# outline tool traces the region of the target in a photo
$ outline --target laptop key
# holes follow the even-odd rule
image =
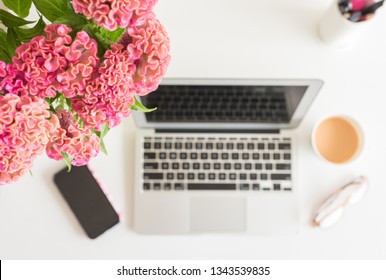
[[[168,142],[164,143],[165,150],[166,149],[171,149],[172,148],[172,144],[169,142]]]
[[[233,150],[234,146],[234,144],[232,143],[227,143],[226,147],[228,151],[229,150]]]
[[[239,150],[243,150],[244,148],[244,143],[238,143],[237,146],[238,151]]]
[[[222,152],[221,157],[223,160],[227,160],[229,158],[229,154],[227,153],[223,153]]]
[[[207,159],[208,158],[208,154],[206,153],[202,153],[200,155],[202,160],[203,159]]]
[[[244,165],[244,169],[247,170],[251,170],[252,168],[252,164],[251,163],[247,163]]]
[[[258,160],[260,158],[260,154],[258,153],[253,153],[252,157],[254,161],[255,160]]]
[[[169,180],[173,180],[174,178],[174,173],[167,173],[167,179]]]
[[[194,160],[198,158],[198,154],[194,152],[195,153],[191,153],[190,155],[190,159]]]
[[[268,175],[264,173],[263,172],[260,176],[260,179],[263,180],[268,180]]]
[[[264,150],[265,148],[265,144],[263,143],[258,143],[258,149],[260,150]]]
[[[219,176],[220,181],[221,180],[225,180],[226,176],[226,174],[224,173],[220,173]]]
[[[190,183],[187,188],[189,189],[187,190],[236,190],[236,184],[220,183]]]
[[[180,154],[180,159],[184,159],[182,160],[187,159],[187,153],[183,152],[181,153]]]
[[[154,148],[157,149],[161,149],[161,143],[157,142],[155,143],[154,144]]]
[[[161,188],[161,184],[159,183],[154,183],[153,188],[155,190],[160,190]]]
[[[147,170],[154,170],[158,169],[158,163],[144,163],[144,169]]]
[[[212,150],[213,148],[213,143],[206,143],[206,149],[208,150]]]
[[[211,159],[216,160],[218,159],[218,153],[212,153],[211,155]]]
[[[175,170],[179,169],[179,163],[173,163],[172,166],[173,169]]]
[[[195,147],[197,150],[201,150],[203,148],[203,144],[199,142],[198,141],[195,145]]]
[[[185,176],[184,177],[184,173],[178,173],[177,175],[177,179],[180,180],[184,180]]]
[[[269,151],[270,150],[274,150],[275,148],[275,144],[273,143],[269,143],[268,146]]]
[[[200,169],[200,163],[193,163],[193,169],[197,170]]]
[[[249,154],[247,153],[243,153],[242,156],[243,161],[244,160],[248,160],[249,158]]]
[[[240,190],[249,190],[249,184],[240,184]]]
[[[282,150],[290,150],[291,148],[291,144],[289,143],[279,143],[279,149]]]
[[[187,142],[186,144],[185,142],[185,148],[188,150],[192,149],[193,144],[191,142]]]
[[[291,170],[291,164],[276,164],[276,169],[279,170]]]
[[[291,154],[287,153],[284,154],[284,159],[286,160],[290,160],[291,158]]]
[[[219,163],[214,163],[214,169],[217,170],[221,169],[221,164]]]
[[[271,180],[291,180],[291,174],[271,174]]]
[[[224,166],[225,171],[226,170],[230,170],[231,168],[231,164],[229,163],[225,163]]]
[[[254,148],[254,143],[248,143],[247,146],[248,151],[249,150],[253,150]]]
[[[256,191],[260,190],[260,184],[257,183],[252,185],[253,190],[257,190]]]
[[[144,153],[144,159],[156,159],[156,153],[152,153],[146,152],[148,153]]]
[[[205,173],[199,173],[198,175],[198,179],[201,180],[205,180]]]
[[[215,180],[216,176],[215,177],[215,173],[209,173],[208,177],[210,181],[211,180]]]
[[[164,190],[171,190],[171,184],[169,183],[164,183]]]
[[[277,184],[272,185],[275,187],[273,188],[275,192],[276,191],[277,191],[281,189],[281,185],[276,183]]]
[[[182,149],[182,143],[180,142],[176,142],[175,145],[175,149]]]
[[[194,180],[195,176],[195,174],[193,173],[188,173],[188,179],[190,180]]]
[[[177,158],[177,154],[174,152],[173,152],[169,154],[169,158],[174,160],[175,159]]]
[[[258,170],[262,170],[262,164],[260,163],[256,163],[255,165],[255,169]]]
[[[235,160],[239,159],[239,154],[237,153],[232,153],[232,159]]]
[[[186,162],[185,161],[182,165],[183,169],[186,170],[190,169],[190,164]]]
[[[229,179],[232,180],[236,180],[236,174],[234,173],[230,173],[229,175]]]
[[[272,170],[273,169],[273,165],[269,163],[265,165],[266,170]]]
[[[269,160],[270,158],[270,154],[268,153],[264,153],[263,156],[264,161],[265,160]]]
[[[151,149],[151,143],[147,142],[145,142],[144,145],[144,149]]]
[[[210,163],[205,163],[204,162],[203,167],[205,170],[209,170],[210,168]]]
[[[241,170],[241,164],[239,163],[235,163],[234,165],[234,169],[239,170]]]
[[[250,180],[257,180],[257,174],[255,173],[251,173],[250,176]]]
[[[150,173],[146,172],[145,174],[144,172],[144,179],[147,180],[162,180],[163,178],[163,173]]]
[[[240,181],[241,180],[246,180],[247,178],[247,174],[243,173],[239,174]]]
[[[223,148],[223,143],[217,143],[216,146],[217,151],[218,150],[222,150]]]
[[[169,169],[169,163],[164,162],[163,164],[162,162],[162,169],[165,169],[163,170],[168,169]]]
[[[146,190],[150,190],[151,186],[150,188],[150,183],[144,183],[143,185],[143,189]]]
[[[273,155],[273,159],[276,160],[280,160],[280,154],[278,153],[274,153]]]
[[[166,153],[163,152],[159,154],[159,158],[162,159],[166,159]]]
[[[184,184],[182,183],[175,183],[174,186],[175,190],[184,190]]]

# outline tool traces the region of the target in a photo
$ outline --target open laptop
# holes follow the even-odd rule
[[[157,107],[157,111],[146,113],[134,112],[135,120],[139,128],[136,137],[136,163],[134,227],[137,232],[149,234],[170,234],[224,232],[241,232],[265,234],[282,234],[296,232],[299,226],[298,215],[298,187],[296,183],[296,147],[293,131],[300,123],[323,84],[321,80],[185,79],[164,79],[158,90],[140,99],[147,108]]]

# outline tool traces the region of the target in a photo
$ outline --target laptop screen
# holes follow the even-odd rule
[[[155,111],[145,114],[147,122],[159,123],[245,123],[288,124],[306,92],[308,87],[304,85],[299,86],[295,85],[288,86],[273,85],[275,86],[263,85],[229,85],[225,86],[215,85],[160,85],[156,91],[149,95],[141,97],[142,103],[148,108],[153,108],[158,107]]]

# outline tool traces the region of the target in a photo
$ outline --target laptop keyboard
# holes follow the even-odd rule
[[[271,137],[191,137],[147,136],[142,139],[142,161],[141,176],[144,191],[224,190],[245,191],[292,191],[291,152],[291,138]]]

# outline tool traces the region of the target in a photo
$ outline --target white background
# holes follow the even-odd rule
[[[253,78],[318,78],[325,81],[325,85],[298,129],[299,186],[301,194],[302,227],[300,235],[285,237],[233,235],[225,234],[174,236],[142,236],[132,231],[133,177],[133,141],[135,126],[132,119],[128,119],[119,127],[112,130],[105,140],[110,156],[101,155],[90,164],[97,173],[122,217],[121,223],[95,240],[88,239],[52,182],[52,176],[64,166],[43,156],[36,161],[32,170],[33,178],[28,174],[15,184],[0,187],[0,259],[245,259],[375,259],[386,258],[386,188],[385,184],[386,152],[386,117],[385,113],[386,95],[386,8],[382,9],[359,42],[344,50],[330,48],[321,42],[316,32],[318,23],[332,1],[317,0],[268,0],[264,1],[242,0],[198,0],[192,1],[170,0],[160,0],[155,11],[171,36],[173,58],[167,76],[172,77]],[[334,114],[345,114],[353,117],[363,126],[366,137],[366,146],[364,152],[354,163],[342,166],[327,164],[314,155],[310,143],[310,134],[312,127],[320,118]],[[354,177],[361,174],[367,174],[371,181],[371,188],[363,201],[347,210],[342,220],[332,230],[320,231],[309,227],[312,213],[325,196]]]

